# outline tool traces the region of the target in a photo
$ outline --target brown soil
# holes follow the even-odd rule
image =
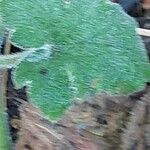
[[[148,150],[150,147],[149,138],[150,140],[150,95],[149,88],[147,88],[147,93],[143,97],[139,97],[139,99],[131,99],[131,97],[112,97],[104,93],[98,94],[94,97],[87,101],[81,102],[76,101],[69,109],[61,119],[55,123],[51,123],[45,119],[39,111],[35,107],[28,103],[24,102],[20,109],[21,114],[21,119],[19,123],[19,137],[16,144],[16,150],[81,150],[117,150],[126,149],[141,150]]]

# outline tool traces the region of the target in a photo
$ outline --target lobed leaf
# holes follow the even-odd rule
[[[49,49],[51,52],[48,58],[44,59],[35,59],[40,56],[40,51],[35,52],[38,53],[32,57],[27,57],[18,65],[14,76],[17,86],[28,85],[28,94],[31,101],[35,104],[51,119],[55,119],[60,116],[73,99],[78,98],[84,98],[100,91],[105,91],[112,94],[127,94],[142,89],[146,81],[149,81],[149,66],[146,52],[140,39],[135,32],[136,23],[130,17],[126,15],[118,5],[106,2],[103,0],[82,0],[78,1],[74,0],[42,0],[44,1],[36,0],[21,1],[19,0],[4,0],[0,2],[4,26],[9,28],[15,30],[12,39],[13,42],[25,48],[39,47],[45,44],[52,45]]]

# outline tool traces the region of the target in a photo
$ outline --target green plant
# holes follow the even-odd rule
[[[13,34],[11,40],[14,43],[25,48],[39,47],[25,58],[19,61],[20,63],[16,68],[14,74],[14,79],[17,87],[25,85],[28,85],[28,93],[30,100],[40,108],[50,119],[54,119],[58,118],[70,103],[72,99],[81,98],[92,95],[97,92],[101,91],[105,91],[111,94],[127,94],[142,89],[145,82],[149,80],[149,66],[147,56],[140,39],[135,32],[135,22],[122,11],[120,7],[115,4],[109,4],[102,0],[82,0],[78,1],[70,0],[43,0],[30,0],[26,1],[14,0],[6,0],[0,2],[1,11],[3,20],[3,26],[16,31]],[[46,43],[47,47],[40,47]]]

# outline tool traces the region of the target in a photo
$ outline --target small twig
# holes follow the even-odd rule
[[[8,74],[7,73],[7,69],[3,69],[3,71],[1,68],[0,73],[1,71],[0,78],[0,85],[1,83],[0,90],[0,94],[1,98],[0,96],[1,101],[0,99],[1,109],[4,110],[5,110],[7,106],[6,100],[6,96],[7,82],[7,78]],[[10,54],[11,45],[9,40],[10,36],[10,31],[6,29],[5,34],[5,40],[4,51],[4,55]]]
[[[4,55],[6,55],[10,54],[11,50],[11,46],[10,37],[10,31],[6,29],[5,34],[5,40],[4,51]]]
[[[36,123],[33,123],[36,127],[48,133],[54,137],[58,140],[61,141],[63,138],[63,136],[59,135],[61,134],[55,133],[55,132],[51,130],[51,131],[47,128]]]
[[[137,35],[138,34],[142,36],[146,36],[150,37],[150,30],[141,28],[136,28]]]
[[[10,97],[7,97],[7,99],[16,99],[14,100],[20,103],[24,103],[22,102],[26,101],[22,99],[14,96]]]

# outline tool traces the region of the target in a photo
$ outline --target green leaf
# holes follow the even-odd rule
[[[49,45],[49,47],[43,51],[48,51],[48,58],[42,55],[39,49],[24,59],[18,66],[14,74],[14,76],[17,86],[28,85],[28,93],[30,100],[40,108],[50,119],[54,119],[58,118],[74,98],[85,98],[97,92],[104,91],[113,94],[127,94],[142,89],[145,82],[149,80],[149,74],[150,70],[146,53],[140,38],[136,35],[135,31],[136,23],[128,16],[124,13],[120,7],[115,4],[109,3],[102,0],[82,0],[78,1],[72,0],[30,0],[26,1],[14,0],[10,1],[6,0],[1,2],[1,6],[4,27],[5,26],[16,31],[11,38],[13,42],[25,48],[40,47],[45,44]]]

